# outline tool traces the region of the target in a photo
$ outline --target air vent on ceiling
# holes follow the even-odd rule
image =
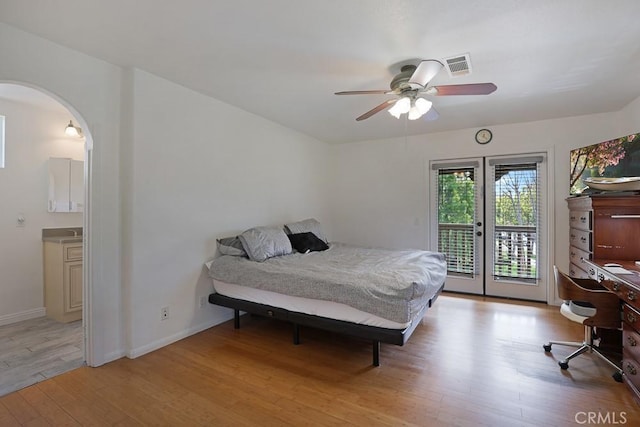
[[[447,71],[451,77],[463,76],[471,73],[470,55],[467,53],[465,54],[456,56],[445,59],[446,67]]]

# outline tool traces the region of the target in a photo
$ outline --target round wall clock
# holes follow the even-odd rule
[[[490,142],[492,138],[492,132],[488,129],[480,129],[475,135],[475,139],[477,143],[482,144],[486,144]]]

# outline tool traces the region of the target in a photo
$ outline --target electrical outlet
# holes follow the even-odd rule
[[[161,310],[161,315],[160,319],[163,320],[165,320],[169,318],[169,307],[162,307]]]
[[[201,296],[200,295],[198,304],[200,309],[201,309],[205,306],[206,302],[206,298],[205,296]]]

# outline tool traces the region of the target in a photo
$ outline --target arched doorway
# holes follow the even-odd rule
[[[48,103],[51,108],[58,108],[57,113],[50,113],[54,116],[64,116],[66,120],[59,123],[52,124],[50,129],[43,129],[41,134],[50,135],[52,139],[58,138],[58,130],[62,136],[65,127],[69,120],[73,120],[74,124],[83,130],[83,146],[79,154],[83,160],[84,206],[81,221],[84,237],[82,245],[82,292],[83,310],[82,323],[83,339],[82,343],[83,359],[91,365],[90,343],[92,338],[90,335],[91,311],[90,301],[91,287],[89,271],[91,267],[89,245],[91,237],[91,225],[89,219],[89,215],[91,207],[90,187],[91,177],[91,158],[93,143],[91,131],[82,115],[67,102],[54,94],[44,89],[20,82],[12,81],[0,81],[0,98],[5,94],[10,92],[15,102],[30,102],[43,103],[36,108],[50,108],[44,105]],[[18,206],[5,206],[5,210],[12,210],[8,215],[13,215],[12,208],[16,208],[18,212],[18,223],[16,227],[20,227],[20,217],[27,227],[39,227],[38,221],[32,222],[37,215],[21,213]],[[38,317],[38,307],[26,310],[22,310],[17,306],[16,310],[20,312],[12,319],[11,315],[5,316],[5,320],[9,321],[31,316]],[[37,149],[39,158],[38,173],[42,174],[46,164],[42,160],[44,153]],[[11,123],[12,117],[8,117],[7,127],[15,126],[28,127],[34,123]],[[63,220],[59,221],[47,222],[47,226],[69,223]],[[11,166],[12,159],[10,155],[6,160],[5,166]],[[15,137],[13,141],[7,141],[7,144],[17,144]],[[43,200],[43,209],[46,213],[46,200]],[[19,186],[20,182],[14,182],[15,186]],[[65,214],[53,214],[59,217]],[[20,384],[25,387],[30,384]],[[38,180],[43,181],[41,175]],[[28,191],[22,191],[26,195]],[[43,262],[40,260],[32,262]],[[5,173],[6,178],[9,173]]]

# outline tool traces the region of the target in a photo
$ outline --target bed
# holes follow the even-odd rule
[[[209,295],[209,302],[216,305],[232,308],[234,312],[234,327],[239,328],[240,311],[287,321],[293,324],[293,344],[300,344],[300,326],[307,326],[353,336],[371,341],[373,345],[373,366],[380,366],[380,343],[404,345],[443,289],[446,272],[445,255],[434,252],[413,250],[405,251],[364,248],[338,243],[327,243],[316,220],[304,220],[302,226],[297,228],[300,222],[287,225],[284,229],[261,227],[245,231],[224,250],[220,245],[222,255],[207,264],[215,292]],[[294,240],[301,235],[311,240],[301,245]],[[266,248],[266,254],[256,251],[256,247]]]

